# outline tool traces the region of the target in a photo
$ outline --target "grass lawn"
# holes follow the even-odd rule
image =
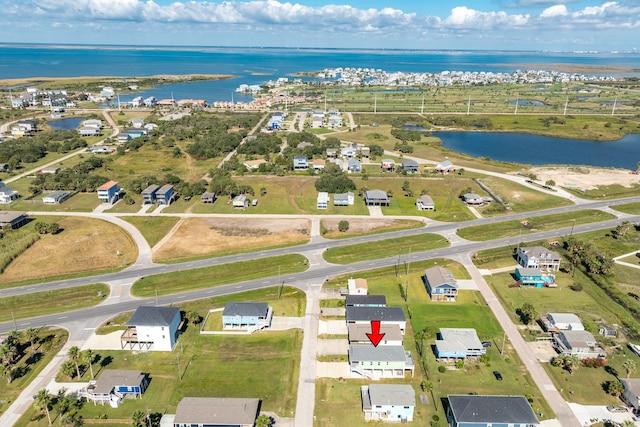
[[[356,244],[330,248],[323,252],[323,256],[326,261],[337,264],[348,264],[361,261],[382,258],[392,256],[398,254],[406,254],[439,248],[448,247],[449,243],[447,239],[440,235],[432,234],[424,234],[377,241],[375,244],[369,246],[365,252],[361,244]]]
[[[109,209],[105,210],[105,212],[110,213],[136,213],[141,209],[142,205],[142,194],[131,194],[132,198],[134,199],[135,203],[131,204],[127,204],[124,200],[120,200]]]
[[[484,215],[494,215],[498,213],[517,212],[527,212],[563,206],[568,206],[574,203],[564,198],[556,196],[552,196],[542,192],[534,190],[512,181],[491,176],[487,176],[478,180],[484,185],[510,209],[510,211],[492,211],[491,208],[483,208],[477,209]],[[492,207],[495,203],[496,202],[492,202]]]
[[[493,239],[497,236],[506,237],[512,237],[522,235],[525,239],[528,233],[564,228],[571,226],[603,221],[615,218],[613,215],[599,210],[586,210],[582,211],[532,217],[521,220],[515,220],[477,226],[466,227],[459,229],[458,234],[459,236],[472,241],[485,241]]]
[[[422,228],[425,223],[415,220],[403,220],[381,221],[379,227],[374,219],[366,219],[367,231],[363,231],[359,228],[353,227],[355,221],[351,219],[348,221],[350,225],[349,229],[343,232],[338,230],[338,225],[339,221],[332,221],[323,219],[320,224],[322,236],[329,239],[342,239],[374,234],[417,228]]]
[[[26,295],[12,296],[0,298],[0,322],[7,322],[12,320],[13,318],[18,319],[31,318],[56,313],[62,313],[94,306],[102,302],[109,294],[109,286],[102,284],[93,284],[84,286],[41,292],[33,293]]]
[[[609,349],[606,367],[596,368],[579,367],[572,375],[567,371],[547,363],[542,365],[566,401],[587,405],[624,405],[621,400],[606,393],[602,388],[607,381],[615,381],[626,377],[626,372],[622,364],[627,360],[633,360],[636,364],[640,363],[637,356],[625,346],[615,349]],[[636,373],[631,375],[637,377]]]
[[[640,203],[631,203],[629,204],[628,204],[612,206],[612,209],[622,212],[623,212],[635,215],[640,215]]]
[[[56,212],[91,212],[102,203],[100,201],[97,197],[96,193],[77,193],[59,204],[44,204],[42,201],[42,194],[36,197],[32,200],[34,201],[19,199],[10,205],[10,210],[29,211]]]
[[[28,227],[33,225],[36,221],[57,222],[62,230],[56,235],[44,235],[28,249],[10,263],[0,277],[3,286],[10,284],[15,285],[19,282],[66,277],[123,268],[134,261],[138,255],[137,249],[129,234],[118,226],[102,220],[80,217],[38,217]]]
[[[440,178],[424,178],[417,176],[400,176],[391,173],[384,177],[371,177],[363,181],[361,177],[354,180],[358,189],[365,188],[371,190],[376,189],[393,193],[388,207],[381,207],[384,215],[409,215],[422,216],[441,221],[457,221],[470,220],[475,218],[467,208],[458,196],[462,190],[468,187],[472,188],[474,192],[481,192],[478,186],[469,178],[450,175]],[[423,191],[434,200],[436,211],[418,211],[415,205],[416,199]],[[406,180],[409,184],[409,188],[413,193],[412,197],[405,196],[405,191],[401,188]]]
[[[590,189],[586,190],[583,192],[579,189],[575,187],[564,187],[564,189],[575,194],[576,196],[587,199],[598,200],[603,200],[620,198],[637,196],[640,190],[640,184],[636,184],[631,186],[625,186],[618,184],[612,184],[614,185],[602,186],[598,186],[598,188]],[[635,209],[634,205],[632,204],[632,209]],[[617,210],[620,207],[616,207]]]
[[[179,221],[179,217],[159,216],[146,217],[144,216],[123,216],[121,218],[134,225],[143,235],[151,247],[152,247],[166,235],[175,225]]]
[[[38,333],[38,341],[34,343],[35,347],[35,351],[32,359],[30,359],[31,351],[30,345],[24,335],[21,338],[22,343],[20,347],[22,355],[17,364],[19,376],[13,380],[9,385],[3,377],[3,385],[0,389],[0,414],[2,414],[19,395],[38,375],[41,371],[53,358],[59,351],[68,339],[68,333],[65,329],[49,328],[41,328]]]
[[[133,295],[140,297],[149,297],[155,295],[156,290],[159,296],[233,283],[288,274],[307,270],[307,259],[301,255],[284,255],[275,257],[264,258],[256,260],[225,264],[199,269],[181,271],[144,277],[133,284],[131,291]]]

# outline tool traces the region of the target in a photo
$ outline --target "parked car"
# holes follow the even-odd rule
[[[490,341],[483,341],[482,344],[483,347],[491,347],[491,345],[492,345]]]
[[[185,202],[187,202],[191,200],[191,196],[185,196],[184,199]]]
[[[628,412],[628,409],[627,408],[623,406],[618,406],[610,405],[605,408],[610,412],[617,413],[624,413]]]
[[[252,206],[255,206],[253,207],[257,206],[258,202],[258,199],[253,199],[252,202]]]
[[[493,375],[495,376],[496,380],[501,381],[503,380],[503,378],[500,372],[496,370],[497,371],[493,371]]]

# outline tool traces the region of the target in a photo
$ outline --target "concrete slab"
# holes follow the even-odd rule
[[[463,279],[465,280],[457,280],[458,289],[461,290],[478,290],[477,284],[473,280],[467,279]]]
[[[274,316],[272,319],[270,330],[285,330],[297,328],[302,330],[304,326],[304,317],[290,317]]]
[[[598,421],[592,421],[596,419],[600,421],[607,420],[611,420],[620,423],[628,420],[631,421],[635,421],[632,412],[624,413],[614,413],[607,411],[606,406],[586,405],[582,405],[575,403],[568,402],[569,406],[575,415],[583,425],[590,425]],[[636,421],[635,425],[640,425],[640,423]]]
[[[338,335],[347,335],[348,333],[346,324],[345,320],[319,320],[319,328],[318,333],[319,335],[323,334]]]
[[[321,315],[328,316],[340,316],[344,317],[346,314],[346,309],[343,307],[338,307],[336,308],[321,308]]]
[[[124,330],[120,330],[104,335],[97,335],[94,333],[81,347],[82,350],[90,349],[93,350],[122,350],[120,338]]]
[[[380,218],[384,217],[380,206],[368,206],[369,214],[369,216],[373,217]]]
[[[317,352],[318,355],[346,355],[348,352],[348,341],[345,339],[318,339]]]
[[[350,372],[348,362],[317,362],[317,367],[316,374],[317,378],[350,378]]]

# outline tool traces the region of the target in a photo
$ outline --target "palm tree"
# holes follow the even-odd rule
[[[68,355],[70,359],[74,363],[76,370],[77,377],[79,378],[81,377],[79,369],[79,362],[81,354],[80,348],[76,346],[72,346],[68,351]]]
[[[133,413],[132,418],[132,424],[131,422],[132,427],[139,427],[143,426],[145,415],[141,410],[137,410]]]
[[[1,362],[0,367],[2,371],[2,375],[6,377],[7,379],[8,384],[11,384],[12,380],[13,380],[14,368],[12,364],[6,363],[2,363]]]
[[[88,362],[90,370],[91,378],[94,379],[94,374],[92,368],[92,364],[95,360],[96,356],[96,354],[93,350],[89,349],[87,349],[84,355],[85,356],[85,360]]]
[[[30,327],[25,330],[25,335],[30,344],[32,352],[36,351],[35,350],[34,347],[34,343],[35,343],[38,337],[38,333],[36,329]]]
[[[628,359],[623,363],[623,368],[624,368],[627,374],[627,379],[630,377],[631,373],[635,372],[637,368],[637,366],[634,360]]]
[[[49,408],[51,401],[51,397],[47,389],[41,389],[35,396],[35,403],[38,408],[46,414],[50,425],[52,424]]]

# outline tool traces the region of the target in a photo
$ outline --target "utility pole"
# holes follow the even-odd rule
[[[575,217],[572,221],[573,221],[571,230],[570,234],[570,238],[571,238],[573,233],[576,221]]]
[[[182,380],[180,365],[180,359],[178,353],[176,356],[177,360],[178,376],[179,381],[183,381]]]
[[[17,332],[18,328],[17,330],[17,324],[15,318],[14,313],[15,312],[11,311],[12,318],[14,326],[14,330]]]
[[[504,353],[504,347],[506,339],[506,330],[503,335],[503,339],[500,353],[502,356]]]
[[[155,305],[158,306],[158,292],[156,288],[155,291]]]

